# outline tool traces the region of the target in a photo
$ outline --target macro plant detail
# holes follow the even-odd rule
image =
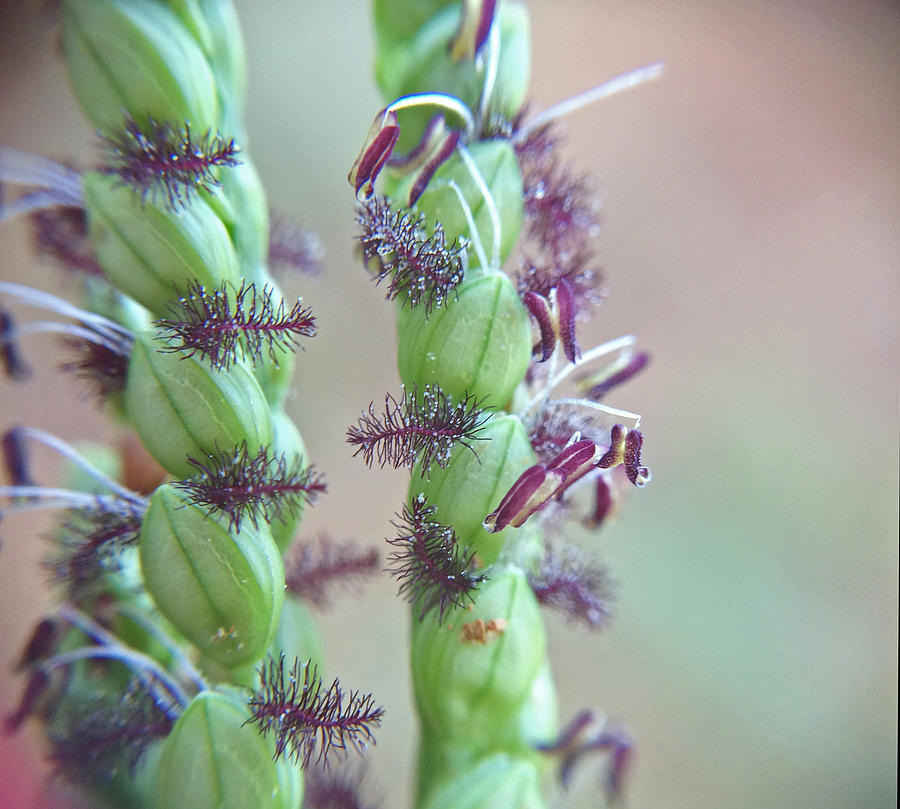
[[[102,805],[298,808],[303,800],[305,769],[330,764],[373,743],[383,712],[371,694],[321,682],[322,642],[305,602],[322,606],[330,584],[371,575],[378,567],[377,552],[326,541],[292,543],[303,511],[327,491],[324,476],[310,463],[300,433],[284,410],[297,349],[318,330],[311,307],[285,299],[269,271],[270,262],[314,269],[322,255],[315,235],[282,222],[270,233],[267,200],[247,147],[243,116],[246,63],[238,20],[230,0],[66,0],[58,6],[64,59],[77,97],[100,138],[98,168],[81,172],[40,157],[0,147],[0,182],[25,188],[13,201],[3,193],[0,217],[30,216],[37,250],[70,273],[82,295],[78,304],[14,283],[0,282],[0,347],[7,377],[24,379],[29,335],[57,334],[68,355],[61,367],[83,379],[111,417],[135,432],[159,467],[151,490],[138,492],[121,480],[121,459],[99,447],[82,451],[35,427],[14,427],[2,437],[2,458],[10,485],[0,486],[1,517],[40,508],[63,511],[45,560],[61,605],[35,628],[18,665],[24,680],[21,702],[6,718],[5,731],[15,732],[31,719],[41,723],[56,771]],[[55,452],[67,465],[68,486],[45,486],[33,479],[31,454],[38,445]],[[42,310],[47,319],[19,320],[18,308]]]
[[[623,337],[584,351],[576,337],[577,321],[589,318],[602,296],[591,243],[599,228],[591,182],[559,159],[557,119],[580,106],[660,75],[660,64],[642,68],[532,117],[524,107],[528,81],[529,19],[523,5],[512,1],[451,3],[375,0],[376,79],[389,104],[377,114],[350,172],[364,266],[376,285],[391,277],[387,298],[394,301],[398,325],[398,366],[405,393],[399,402],[388,393],[383,419],[370,407],[347,437],[366,462],[412,467],[408,501],[399,511],[390,570],[400,582],[399,595],[411,602],[411,667],[420,729],[416,807],[547,807],[542,784],[553,759],[558,761],[561,784],[570,784],[572,768],[593,750],[606,754],[605,797],[610,802],[620,797],[632,743],[621,729],[598,722],[588,711],[560,730],[540,604],[561,611],[592,629],[608,623],[612,598],[607,572],[589,553],[563,540],[578,503],[575,491],[593,483],[595,503],[585,522],[597,528],[614,509],[623,485],[644,486],[651,476],[641,460],[640,416],[601,404],[602,397],[645,367],[649,355],[633,353],[634,337]],[[431,388],[462,408],[474,400],[483,414],[476,437],[443,446],[436,464],[432,445],[406,436],[423,425],[407,399]],[[427,422],[428,435],[455,430],[450,407]],[[565,381],[575,382],[576,395],[557,394]]]
[[[80,302],[0,281],[0,363],[9,379],[25,379],[28,335],[56,334],[66,350],[61,368],[79,377],[112,418],[131,429],[160,469],[154,485],[138,492],[124,481],[119,461],[101,448],[80,450],[34,427],[15,427],[2,437],[2,458],[10,485],[0,487],[1,516],[37,509],[62,511],[46,562],[61,605],[35,627],[17,665],[24,682],[20,702],[5,719],[7,733],[38,721],[57,771],[103,805],[233,807],[362,806],[361,778],[335,765],[371,744],[386,714],[373,695],[324,677],[322,641],[307,605],[320,607],[377,572],[391,574],[411,613],[410,664],[419,729],[415,807],[546,807],[554,767],[563,788],[586,757],[602,753],[605,800],[621,797],[633,744],[624,729],[586,710],[564,725],[559,720],[542,606],[593,630],[609,623],[614,598],[607,569],[565,535],[575,521],[598,528],[618,509],[625,490],[649,483],[639,416],[601,401],[648,364],[631,335],[585,349],[575,334],[603,298],[592,243],[599,226],[591,181],[561,161],[557,119],[576,108],[660,75],[660,65],[644,67],[536,115],[527,110],[530,25],[526,7],[515,0],[375,0],[376,79],[389,104],[377,114],[351,170],[362,264],[396,311],[401,392],[366,407],[345,438],[364,464],[410,469],[409,497],[395,510],[383,562],[374,547],[329,539],[294,540],[302,515],[328,488],[284,408],[298,349],[317,335],[317,317],[303,301],[285,299],[269,268],[286,263],[315,272],[322,256],[315,234],[271,218],[243,122],[246,59],[232,0],[62,0],[60,12],[63,52],[75,93],[99,138],[99,164],[86,172],[0,147],[0,181],[27,189],[12,201],[0,196],[0,217],[29,216],[37,250],[77,279]],[[60,455],[68,469],[66,486],[46,486],[32,479],[31,451],[37,444]],[[18,308],[43,310],[49,319],[20,320]]]

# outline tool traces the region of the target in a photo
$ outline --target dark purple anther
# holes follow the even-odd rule
[[[508,526],[519,527],[558,492],[565,484],[565,473],[561,470],[551,470],[539,464],[527,469],[504,497],[497,509],[486,517],[483,522],[483,527],[491,533],[498,532]]]
[[[575,442],[561,451],[553,460],[548,463],[547,468],[562,471],[565,476],[565,485],[569,486],[594,468],[598,459],[602,453],[593,440],[583,439]]]
[[[348,180],[354,187],[357,197],[363,189],[366,199],[374,193],[374,183],[382,169],[390,157],[400,133],[396,112],[381,111],[376,118],[370,130],[362,150],[354,163],[348,176]]]
[[[59,625],[52,620],[45,618],[36,625],[15,667],[15,671],[21,671],[49,657],[55,652],[57,643],[60,637]]]
[[[496,4],[496,0],[484,0],[481,4],[480,12],[475,37],[475,54],[477,55],[487,40],[494,17]]]
[[[597,478],[595,492],[595,505],[593,513],[589,518],[589,522],[594,528],[598,528],[602,525],[613,510],[615,502],[614,495],[614,491],[610,481],[606,476],[602,475]]]
[[[619,465],[623,462],[625,436],[627,431],[624,425],[618,424],[613,426],[610,432],[610,443],[609,448],[597,462],[597,466],[603,469],[612,468]]]
[[[629,481],[636,486],[642,487],[650,480],[650,474],[648,468],[640,465],[640,454],[643,440],[642,433],[632,429],[626,436],[623,457],[623,464]]]
[[[645,368],[649,362],[650,356],[648,352],[639,352],[625,366],[601,382],[591,387],[586,394],[586,398],[596,401],[600,400],[612,389],[630,380]]]
[[[4,310],[0,309],[0,363],[6,376],[12,379],[19,380],[26,378],[30,373],[30,369],[21,356],[14,336],[15,326],[12,316]]]
[[[541,334],[541,341],[533,347],[533,353],[536,358],[540,352],[539,362],[544,362],[549,359],[553,352],[556,340],[552,314],[549,300],[538,293],[529,291],[523,296],[523,300],[530,313],[536,320]]]
[[[17,731],[21,726],[35,711],[41,698],[46,692],[50,683],[49,675],[41,669],[36,669],[30,675],[17,708],[5,718],[4,731],[9,734]]]
[[[461,136],[460,130],[452,130],[442,141],[433,155],[427,161],[416,177],[409,192],[408,207],[412,207],[424,191],[436,171],[455,151]]]
[[[433,151],[444,135],[445,125],[445,118],[440,112],[430,119],[423,132],[422,136],[416,146],[404,155],[392,154],[386,164],[392,168],[405,169],[411,171],[421,166],[427,159],[429,154]]]
[[[450,43],[450,54],[452,60],[458,62],[465,58],[473,59],[477,56],[487,40],[494,19],[496,0],[466,0],[462,5],[462,10],[459,28]]]
[[[555,289],[557,318],[559,335],[565,355],[570,362],[575,363],[581,354],[581,350],[575,338],[575,316],[576,312],[574,291],[570,283],[564,277],[560,279]]]
[[[11,484],[15,486],[31,486],[35,485],[33,480],[29,473],[28,455],[25,449],[25,442],[19,428],[11,428],[2,436],[2,453],[5,468]]]

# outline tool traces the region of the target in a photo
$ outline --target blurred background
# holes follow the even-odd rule
[[[900,284],[900,10],[893,1],[700,2],[535,2],[533,12],[533,103],[537,110],[634,67],[662,58],[664,78],[567,118],[567,157],[600,181],[604,225],[598,244],[610,295],[579,338],[583,347],[630,332],[654,355],[650,370],[609,398],[612,405],[641,412],[652,485],[634,495],[621,520],[586,540],[613,569],[619,592],[616,621],[595,635],[548,616],[563,718],[590,705],[627,724],[638,744],[625,802],[626,807],[844,808],[896,806],[898,513],[897,310]],[[403,498],[405,476],[366,470],[344,444],[344,431],[370,401],[397,387],[392,313],[353,259],[353,195],[344,177],[381,102],[371,76],[372,40],[367,3],[255,2],[238,1],[250,55],[249,146],[276,210],[319,231],[327,250],[324,274],[285,280],[287,294],[302,295],[319,317],[320,333],[300,356],[291,407],[313,459],[329,478],[329,493],[305,518],[301,537],[326,529],[334,536],[380,542]],[[388,713],[369,760],[371,784],[388,806],[407,807],[416,738],[405,664],[407,616],[387,576],[320,615],[331,667],[348,685],[373,691]],[[3,4],[0,19],[0,142],[85,167],[94,160],[96,141],[69,92],[53,17],[38,3]],[[20,514],[0,526],[0,711],[7,712],[19,696],[9,668],[37,617],[52,604],[40,564],[48,518]],[[24,384],[0,380],[0,428],[25,422],[71,439],[117,440],[76,381],[54,372],[60,356],[52,340],[32,337],[23,348],[36,373]],[[14,738],[0,736],[0,806],[21,809],[69,805],[47,779],[38,734],[31,727]],[[57,270],[33,261],[22,223],[0,225],[0,276],[66,294],[68,283]],[[595,807],[598,765],[584,764],[571,795],[555,795],[555,806]],[[36,477],[49,485],[59,471],[52,457],[39,455]]]

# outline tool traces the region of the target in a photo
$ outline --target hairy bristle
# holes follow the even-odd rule
[[[332,586],[352,586],[364,578],[376,574],[379,570],[379,554],[375,548],[361,548],[350,542],[338,543],[322,533],[316,540],[304,542],[294,541],[284,557],[286,588],[299,598],[321,608],[329,605],[329,590]]]
[[[200,190],[209,191],[220,184],[216,176],[217,169],[235,167],[240,161],[235,157],[240,150],[234,141],[209,131],[200,136],[193,135],[187,122],[178,126],[150,118],[143,128],[129,115],[120,130],[107,134],[103,139],[107,152],[107,158],[100,170],[118,177],[123,184],[132,188],[143,200],[161,198],[170,209],[176,209],[189,202],[192,196]]]
[[[79,380],[85,383],[89,393],[102,401],[112,394],[124,392],[130,354],[130,342],[126,345],[118,346],[107,341],[100,343],[74,337],[63,339],[63,343],[72,353],[72,358],[58,366],[61,371],[74,373]]]
[[[271,455],[265,446],[254,453],[243,443],[231,450],[222,451],[202,459],[188,458],[188,462],[196,471],[195,477],[172,484],[187,494],[192,503],[208,510],[210,514],[220,512],[227,515],[233,530],[239,530],[244,519],[249,519],[256,528],[260,520],[266,523],[283,520],[297,515],[304,504],[314,504],[327,489],[323,476],[301,458],[288,461],[286,455]]]
[[[173,722],[140,684],[133,682],[124,694],[97,696],[83,700],[66,700],[65,714],[50,726],[49,733],[52,750],[50,757],[59,773],[75,783],[94,785],[108,782],[117,776],[133,777],[140,761],[153,742],[166,737],[171,730]]]
[[[450,246],[446,245],[443,229],[437,224],[429,234],[423,215],[416,219],[410,213],[393,209],[386,198],[375,195],[359,205],[356,217],[362,231],[360,240],[367,265],[374,270],[376,284],[390,278],[386,299],[400,299],[402,304],[412,307],[423,305],[426,315],[447,304],[464,276],[464,259],[467,245],[458,239]]]
[[[105,575],[120,569],[120,555],[126,548],[136,546],[142,519],[141,514],[135,511],[131,514],[97,510],[93,511],[70,511],[66,520],[51,536],[55,551],[44,564],[51,573],[54,580],[65,589],[67,599],[72,603],[79,604],[103,592]]]
[[[311,274],[317,274],[321,271],[324,252],[324,245],[316,232],[278,215],[271,214],[268,251],[268,258],[271,270],[286,269]]]
[[[316,333],[316,319],[300,299],[288,311],[284,298],[275,299],[276,291],[266,285],[259,291],[255,284],[244,282],[234,294],[230,294],[227,282],[211,290],[197,282],[192,282],[184,296],[170,308],[170,318],[157,320],[155,324],[160,330],[159,338],[167,343],[161,350],[192,356],[198,353],[205,357],[213,368],[230,368],[240,356],[257,363],[265,351],[277,366],[279,352],[294,350],[299,346],[299,337],[313,337]]]
[[[485,577],[474,572],[476,554],[460,547],[454,530],[432,519],[436,509],[428,505],[424,494],[418,494],[411,507],[405,506],[394,525],[400,534],[387,542],[397,548],[389,557],[391,564],[388,570],[400,583],[399,594],[406,597],[407,601],[418,605],[420,621],[431,609],[439,608],[439,623],[450,606],[462,606],[473,601],[473,592]]]
[[[303,809],[377,809],[381,801],[373,802],[370,789],[364,784],[365,774],[362,768],[352,768],[342,767],[338,772],[328,772],[312,767],[304,774],[304,796]]]
[[[602,301],[600,288],[601,274],[596,266],[590,244],[599,229],[595,183],[585,176],[575,174],[558,160],[557,151],[562,138],[551,123],[529,133],[528,137],[515,148],[523,177],[524,201],[524,230],[529,252],[537,254],[537,260],[526,259],[517,277],[517,285],[521,296],[530,291],[544,296],[563,279],[569,282],[574,294],[577,314],[581,318],[588,317],[591,308]]]
[[[427,474],[433,463],[446,469],[455,445],[461,445],[476,453],[471,442],[480,439],[479,434],[492,414],[481,409],[481,402],[468,394],[456,404],[437,386],[425,385],[420,394],[416,386],[404,391],[399,401],[390,394],[385,395],[384,413],[376,414],[373,401],[360,417],[357,424],[347,430],[347,442],[356,447],[355,455],[361,454],[366,464],[370,467],[376,458],[381,468],[388,464],[395,468],[406,467],[411,468],[418,460],[423,476]]]
[[[380,724],[384,710],[375,706],[373,696],[355,691],[344,692],[337,678],[327,689],[312,664],[295,660],[291,669],[285,672],[285,656],[281,655],[279,661],[271,658],[259,669],[260,689],[248,700],[252,717],[246,721],[256,725],[262,735],[274,734],[276,760],[285,753],[305,769],[313,762],[325,766],[332,751],[344,756],[349,747],[361,753],[370,742],[375,743],[372,729]]]
[[[606,625],[611,616],[612,589],[607,570],[574,545],[560,544],[549,544],[537,570],[529,575],[529,581],[539,603],[566,615],[573,621],[580,621],[593,629],[600,628]]]
[[[88,235],[86,212],[83,208],[68,206],[58,206],[39,210],[31,213],[32,236],[36,252],[52,260],[66,270],[75,270],[90,276],[103,277],[104,273],[97,260]]]

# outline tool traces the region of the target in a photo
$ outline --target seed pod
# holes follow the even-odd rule
[[[140,123],[146,124],[149,118],[180,124],[188,122],[195,131],[217,130],[219,123],[219,106],[213,73],[199,45],[175,14],[163,4],[146,0],[65,0],[63,7],[63,46],[72,83],[82,107],[95,127],[106,130],[120,126],[125,112]]]
[[[424,479],[418,467],[414,468],[410,486],[410,502],[414,502],[417,495],[423,492],[429,505],[436,508],[434,519],[453,527],[461,546],[472,549],[483,564],[492,564],[507,541],[526,533],[518,529],[508,529],[497,534],[490,534],[481,526],[484,517],[515,481],[522,470],[533,464],[535,456],[523,425],[516,416],[497,413],[484,425],[474,451],[460,445],[454,449],[446,468],[432,467],[428,477]]]
[[[434,612],[412,623],[411,670],[417,704],[424,729],[437,738],[451,738],[475,757],[496,749],[520,749],[522,745],[519,723],[520,711],[530,698],[534,682],[544,666],[546,655],[546,639],[538,605],[525,576],[519,568],[505,567],[494,571],[477,593],[474,608],[456,607],[446,611],[440,625]]]
[[[237,258],[228,231],[211,207],[198,196],[193,197],[190,205],[176,211],[167,210],[164,200],[155,201],[150,196],[142,202],[133,190],[120,184],[114,176],[86,172],[83,182],[90,234],[98,259],[109,281],[158,316],[165,314],[168,307],[191,281],[214,287],[226,280],[237,286],[239,274]]]
[[[456,192],[447,184],[452,179],[460,189],[469,207],[488,260],[492,261],[494,226],[484,196],[462,158],[456,153],[439,167],[416,203],[413,210],[423,213],[429,222],[440,223],[444,231],[447,244],[451,244],[459,237],[471,241],[473,236]],[[469,151],[492,197],[500,219],[500,237],[499,260],[501,265],[516,244],[523,220],[523,190],[521,174],[514,150],[509,141],[497,139],[470,144]],[[467,256],[466,278],[473,279],[482,269],[477,252],[470,247]],[[395,191],[396,198],[405,200],[415,177],[408,177]]]
[[[281,612],[284,596],[284,571],[279,552],[264,525],[258,529],[246,524],[237,532],[230,533],[227,524],[210,516],[201,508],[192,504],[177,490],[167,484],[157,489],[151,498],[140,533],[139,550],[146,588],[165,617],[204,654],[214,661],[229,667],[247,665],[259,659],[271,643]]]
[[[387,39],[380,41],[376,56],[376,77],[385,97],[392,98],[426,92],[442,92],[458,97],[473,110],[478,108],[485,76],[485,67],[471,58],[454,59],[450,47],[460,27],[460,5],[454,3],[436,13],[415,31],[410,33],[400,42]],[[499,2],[493,25],[499,25],[500,51],[496,81],[491,98],[490,110],[511,119],[519,112],[527,91],[530,73],[530,28],[528,12],[520,2]],[[413,109],[400,112],[401,136],[397,147],[401,151],[409,150],[419,139],[434,109]],[[485,44],[479,55],[484,58],[489,45]]]
[[[136,336],[131,355],[125,392],[126,412],[151,455],[174,476],[185,480],[195,472],[187,458],[203,459],[227,447],[234,447],[246,442],[249,452],[254,453],[271,441],[272,435],[268,404],[252,373],[241,363],[236,363],[227,371],[210,369],[203,359],[159,351],[151,332]]]
[[[437,784],[426,801],[419,804],[426,809],[493,809],[497,807],[515,807],[519,809],[545,809],[546,805],[540,793],[538,771],[531,762],[501,753],[497,753],[480,760],[473,766],[461,771],[456,777],[444,779]]]
[[[197,695],[175,724],[162,748],[153,793],[153,805],[159,809],[186,805],[186,799],[193,809],[245,809],[249,807],[264,809],[287,809],[285,787],[291,790],[289,784],[283,784],[273,760],[271,746],[251,727],[243,724],[248,718],[248,712],[223,694],[207,691]]]
[[[490,407],[501,407],[507,403],[524,376],[531,356],[531,333],[528,315],[508,277],[500,274],[491,274],[464,283],[457,287],[458,298],[426,318],[423,308],[400,309],[398,316],[398,366],[401,378],[408,389],[415,385],[421,390],[427,385],[439,385],[446,394],[459,401],[469,394]]]

